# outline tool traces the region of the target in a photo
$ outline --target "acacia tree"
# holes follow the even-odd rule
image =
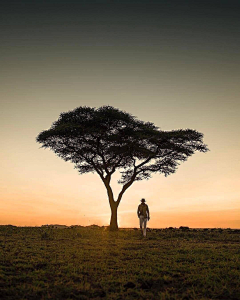
[[[53,123],[49,130],[42,131],[37,138],[37,142],[42,143],[42,148],[49,148],[54,151],[57,155],[66,161],[70,161],[74,163],[80,174],[91,172],[96,172],[100,177],[106,188],[111,211],[110,229],[115,230],[118,228],[117,217],[117,209],[125,191],[136,181],[150,178],[152,173],[161,173],[167,176],[175,172],[180,162],[184,161],[196,151],[207,152],[208,148],[203,142],[203,134],[191,129],[167,131],[162,131],[152,123],[140,121],[130,114],[110,106],[103,106],[97,109],[89,107],[79,107],[71,111],[61,114],[58,120]],[[110,183],[112,175],[119,169],[121,176],[119,183],[123,185],[120,192],[115,199]]]

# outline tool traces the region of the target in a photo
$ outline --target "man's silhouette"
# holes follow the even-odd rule
[[[148,206],[145,202],[145,198],[141,199],[141,203],[138,207],[137,214],[139,218],[140,222],[140,229],[142,230],[144,238],[145,236],[146,238],[146,234],[147,220],[150,220],[150,215]]]

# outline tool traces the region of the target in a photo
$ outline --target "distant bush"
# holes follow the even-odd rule
[[[185,226],[180,226],[179,229],[183,231],[189,231],[191,229],[189,227]]]

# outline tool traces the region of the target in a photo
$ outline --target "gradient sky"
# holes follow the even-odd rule
[[[205,154],[197,153],[180,165],[178,171],[171,176],[155,175],[148,181],[135,182],[125,194],[119,208],[119,225],[123,227],[138,227],[136,210],[141,198],[145,197],[150,208],[151,216],[150,227],[186,226],[195,227],[223,227],[240,228],[240,165],[239,161],[240,135],[239,119],[240,115],[240,2],[229,0],[206,1],[194,0],[94,1],[10,0],[1,2],[0,21],[1,36],[0,51],[1,78],[0,101],[1,163],[0,176],[0,224],[28,225],[56,224],[109,225],[110,210],[104,186],[96,174],[79,175],[70,162],[66,163],[49,150],[42,150],[35,140],[40,131],[48,129],[60,114],[80,106],[98,107],[104,105],[110,105],[126,111],[145,121],[150,121],[163,130],[192,128],[203,133],[205,142],[211,151]],[[116,183],[113,188],[116,192],[121,187]]]

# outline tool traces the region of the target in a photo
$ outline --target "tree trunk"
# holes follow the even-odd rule
[[[111,207],[110,205],[111,209],[111,213],[110,228],[111,231],[115,231],[118,230],[117,214],[117,210],[118,206],[116,203],[112,203]]]
[[[107,190],[111,212],[110,229],[111,231],[115,231],[118,230],[117,214],[117,210],[120,202],[125,191],[131,186],[134,181],[135,178],[137,174],[135,171],[134,176],[130,181],[124,185],[120,193],[119,193],[117,201],[114,201],[114,198],[112,190],[109,184],[110,182],[111,177],[110,175],[106,178],[105,179],[102,175],[101,177]]]

